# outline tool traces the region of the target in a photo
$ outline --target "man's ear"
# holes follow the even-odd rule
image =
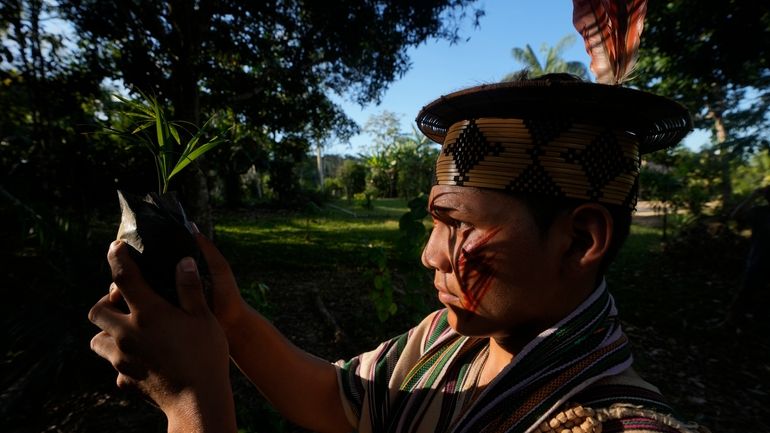
[[[613,219],[606,207],[597,203],[586,203],[577,207],[570,213],[569,220],[571,225],[572,239],[567,255],[567,259],[569,266],[576,270],[581,269],[598,269],[609,248],[612,239],[613,227]]]

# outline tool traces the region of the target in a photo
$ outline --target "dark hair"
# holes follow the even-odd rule
[[[582,204],[587,203],[585,200],[553,197],[518,194],[513,195],[522,200],[533,216],[541,236],[545,236],[558,216],[570,212]],[[603,275],[609,266],[614,260],[629,234],[631,222],[631,210],[626,206],[597,203],[606,208],[612,217],[613,223],[612,239],[606,254],[603,258],[599,268],[599,276]]]

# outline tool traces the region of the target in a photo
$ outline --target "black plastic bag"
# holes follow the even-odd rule
[[[181,204],[174,193],[149,193],[143,197],[118,191],[122,215],[117,238],[127,243],[130,247],[131,256],[137,264],[144,278],[153,289],[171,303],[178,306],[179,302],[175,284],[176,266],[181,259],[188,256],[195,259],[203,285],[205,296],[210,305],[210,279],[207,266],[200,250],[196,244],[191,223],[188,220]]]

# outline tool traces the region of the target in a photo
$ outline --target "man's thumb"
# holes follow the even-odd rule
[[[185,257],[178,263],[176,271],[176,286],[181,308],[190,313],[195,314],[205,311],[207,307],[203,292],[202,285],[195,260],[190,257]]]

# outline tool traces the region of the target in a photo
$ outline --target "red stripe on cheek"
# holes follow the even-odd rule
[[[456,271],[461,290],[464,295],[462,302],[464,308],[471,312],[476,312],[482,300],[490,288],[495,276],[494,263],[495,254],[484,250],[486,246],[501,229],[499,228],[493,230],[477,242],[467,248],[461,246],[461,251],[457,260]]]

